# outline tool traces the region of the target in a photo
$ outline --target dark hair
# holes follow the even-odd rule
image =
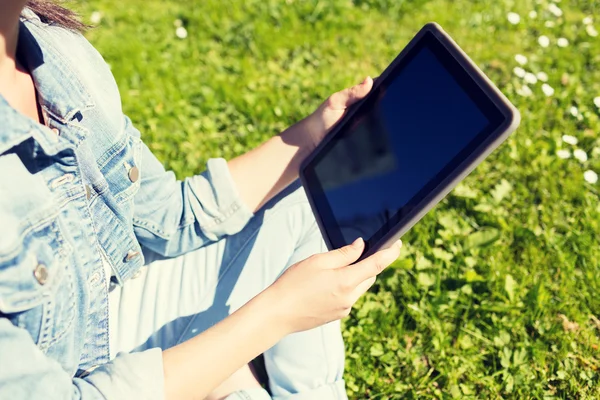
[[[89,27],[80,21],[79,17],[75,12],[64,7],[59,4],[58,1],[52,0],[28,0],[26,6],[30,9],[45,23],[54,24],[58,25],[67,29],[80,32]]]

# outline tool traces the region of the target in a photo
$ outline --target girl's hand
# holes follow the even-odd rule
[[[361,295],[369,289],[375,281],[377,275],[398,258],[402,244],[400,240],[387,249],[382,250],[355,264],[351,264],[358,259],[364,250],[364,241],[359,238],[353,244],[325,253],[315,255],[290,267],[273,285],[266,290],[265,294],[270,293],[274,306],[279,308],[279,314],[285,332],[290,333],[311,329],[332,321],[337,320],[349,315],[351,308]]]
[[[373,79],[370,77],[366,77],[363,82],[350,88],[345,89],[331,95],[325,102],[321,104],[317,110],[303,121],[305,124],[304,133],[309,136],[309,144],[312,148],[308,150],[312,151],[322,140],[331,129],[343,116],[347,108],[366,96],[373,87]]]

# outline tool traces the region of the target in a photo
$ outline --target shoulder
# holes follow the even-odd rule
[[[109,66],[101,55],[94,47],[81,33],[66,29],[57,25],[44,23],[32,11],[25,9],[22,15],[22,21],[39,46],[43,58],[43,62],[49,64],[55,72],[66,79],[77,80],[94,99],[96,103],[110,103],[119,107],[117,112],[121,114],[121,104],[117,85]]]

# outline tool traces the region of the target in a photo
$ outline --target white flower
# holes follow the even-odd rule
[[[566,47],[570,44],[569,43],[568,39],[564,38],[559,38],[557,41],[557,45],[560,47]]]
[[[520,89],[517,90],[517,94],[518,94],[524,97],[530,97],[533,93],[531,89],[527,85],[523,85]]]
[[[594,184],[598,182],[598,174],[595,172],[591,170],[588,170],[584,172],[584,177],[585,181],[591,184]]]
[[[521,65],[523,65],[527,64],[528,60],[529,59],[525,56],[521,54],[516,54],[515,57],[516,62]]]
[[[527,72],[524,77],[524,81],[529,84],[533,84],[537,83],[537,79],[534,73]]]
[[[583,150],[581,149],[575,149],[573,153],[574,157],[580,161],[582,163],[587,161],[588,159],[587,153]]]
[[[578,139],[576,137],[569,135],[563,135],[562,137],[562,141],[566,143],[571,145],[575,145],[578,143]]]
[[[102,18],[102,13],[98,11],[93,11],[90,17],[90,19],[91,23],[95,25],[99,24],[101,22]]]
[[[542,81],[543,82],[547,82],[548,80],[548,75],[544,72],[538,72],[537,75],[538,80]]]
[[[546,21],[544,25],[546,26],[544,27],[551,28],[555,27],[555,25],[556,25],[554,21]]]
[[[585,17],[582,21],[584,25],[588,25],[592,24],[593,20],[592,17],[588,16],[586,17]]]
[[[593,100],[595,106],[600,109],[600,96],[596,97]]]
[[[598,36],[598,32],[593,25],[587,25],[586,28],[586,32],[587,32],[589,36],[594,37]]]
[[[520,15],[516,13],[512,12],[510,12],[507,14],[507,18],[510,23],[514,25],[518,24],[520,21]]]
[[[561,149],[556,151],[556,153],[559,158],[563,159],[567,159],[571,157],[571,153],[569,150]]]
[[[544,94],[548,97],[552,96],[555,92],[554,88],[553,88],[549,85],[546,83],[545,82],[542,86],[542,90]]]
[[[181,26],[177,28],[175,33],[177,37],[181,39],[185,39],[187,37],[188,33],[185,27]]]
[[[537,12],[534,10],[533,10],[528,13],[530,14],[528,14],[531,19],[533,19],[537,18]]]
[[[519,67],[515,67],[513,70],[513,72],[516,76],[520,78],[524,78],[526,74],[526,72],[523,68]]]
[[[569,109],[570,114],[574,117],[577,117],[579,115],[579,111],[577,107],[573,106]]]
[[[551,13],[557,17],[561,17],[563,15],[563,11],[555,4],[554,3],[550,3],[548,7],[548,9]]]
[[[538,42],[540,46],[545,48],[549,46],[550,42],[550,40],[547,36],[543,35],[538,38]]]

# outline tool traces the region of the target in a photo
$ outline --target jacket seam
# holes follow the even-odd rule
[[[183,223],[179,224],[173,233],[168,233],[164,230],[158,227],[155,223],[138,217],[133,217],[133,225],[146,229],[152,233],[164,239],[169,239],[174,233],[195,223],[198,222],[200,229],[205,232],[227,221],[241,208],[239,202],[240,201],[235,201],[223,210],[220,216],[213,217],[210,222],[203,224],[196,219],[191,219]]]

